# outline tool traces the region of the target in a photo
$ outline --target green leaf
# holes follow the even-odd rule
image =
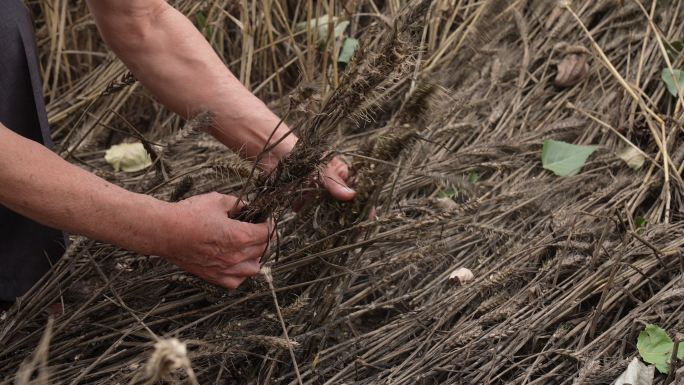
[[[648,221],[642,216],[637,216],[634,218],[634,222],[637,230],[645,228],[648,223]]]
[[[354,38],[345,38],[341,51],[338,57],[338,62],[348,64],[353,56],[355,51],[359,45],[359,41]]]
[[[145,149],[142,143],[138,142],[134,143],[124,143],[110,147],[106,152],[104,157],[106,162],[110,164],[114,169],[115,171],[134,172],[142,170],[148,167],[152,164],[150,156]]]
[[[473,184],[480,180],[480,174],[476,172],[472,171],[468,176],[468,181]]]
[[[203,30],[205,27],[206,29],[207,21],[206,16],[204,13],[200,12],[198,12],[195,17],[196,19],[198,29]]]
[[[448,190],[443,190],[438,193],[438,197],[442,198],[446,198],[453,199],[457,194],[457,192],[453,189],[446,189]]]
[[[671,71],[666,67],[662,72],[661,76],[666,85],[668,90],[675,98],[678,94],[677,89],[678,85],[680,89],[684,90],[684,71],[677,69]]]
[[[637,348],[642,359],[647,363],[654,364],[657,370],[662,373],[669,373],[669,362],[674,344],[666,331],[656,325],[648,324],[639,335],[637,341]],[[680,344],[676,357],[680,359],[684,357],[684,344]]]
[[[684,42],[680,41],[674,41],[672,42],[665,42],[666,46],[666,51],[671,61],[675,61],[678,57],[681,52],[684,51]]]
[[[572,176],[578,174],[580,170],[584,165],[589,156],[597,149],[597,146],[581,146],[553,140],[546,140],[543,145],[541,158],[543,167],[559,176]]]
[[[205,36],[210,37],[213,33],[213,28],[210,24],[209,26],[208,24],[206,16],[203,12],[199,12],[195,15],[198,30],[203,31],[201,32],[206,32]]]

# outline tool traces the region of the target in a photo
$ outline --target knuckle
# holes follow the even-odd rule
[[[223,262],[226,264],[226,268],[230,268],[234,266],[239,263],[240,259],[238,258],[240,257],[239,253],[231,253],[233,254],[226,255],[222,257]]]
[[[268,222],[264,222],[253,227],[252,232],[250,235],[252,241],[257,242],[263,243],[268,239],[270,231],[270,227]]]
[[[249,272],[251,276],[254,276],[259,274],[261,270],[260,266],[257,264],[250,268],[250,272]]]
[[[244,280],[244,278],[236,278],[232,277],[225,280],[225,284],[228,288],[233,289],[235,289],[239,287]]]
[[[241,231],[236,231],[233,235],[233,239],[236,244],[240,246],[243,246],[248,244],[252,241],[252,237],[248,233]]]
[[[221,194],[218,195],[220,195],[223,202],[228,205],[232,205],[237,200],[233,196]]]

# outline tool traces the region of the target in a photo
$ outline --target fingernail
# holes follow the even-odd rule
[[[346,192],[351,193],[356,193],[354,192],[356,191],[351,188],[346,186],[343,188]]]

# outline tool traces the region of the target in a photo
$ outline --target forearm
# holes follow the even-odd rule
[[[159,236],[153,236],[155,220],[161,220],[161,210],[166,203],[145,195],[132,193],[99,178],[67,162],[41,145],[16,134],[0,124],[0,203],[12,210],[46,225],[124,247],[142,253],[151,253],[160,249],[163,245],[152,245],[152,240],[159,240]]]
[[[229,147],[242,152],[249,159],[260,154],[268,138],[280,121],[264,104],[241,84],[218,57],[204,37],[186,17],[162,0],[111,1],[93,0],[88,2],[102,35],[109,46],[122,60],[141,83],[147,88],[164,104],[177,113],[188,116],[204,110],[212,112],[217,120],[212,134]],[[290,151],[296,141],[295,137],[291,135],[261,162],[266,169],[274,166],[278,159]],[[271,142],[275,141],[288,132],[287,126],[282,124]]]

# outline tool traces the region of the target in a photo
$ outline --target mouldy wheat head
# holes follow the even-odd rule
[[[207,282],[192,275],[180,272],[173,274],[167,278],[169,281],[176,282],[183,284],[190,287],[194,287],[200,289],[205,293],[212,296],[217,296],[221,295],[224,290],[220,287]]]
[[[253,167],[236,154],[232,154],[218,159],[209,164],[209,167],[214,171],[216,176],[220,179],[228,178],[231,176],[241,177],[245,178],[249,177]],[[258,176],[260,174],[255,170]]]
[[[245,339],[251,342],[256,343],[262,346],[270,348],[275,348],[283,350],[287,350],[291,348],[295,349],[299,347],[299,343],[293,340],[288,340],[284,338],[277,337],[264,335],[254,335],[245,337]]]
[[[342,79],[339,86],[325,102],[321,112],[305,123],[299,132],[300,139],[290,154],[280,161],[274,172],[256,185],[256,195],[245,209],[240,219],[252,222],[260,222],[277,210],[290,206],[294,196],[293,191],[298,189],[319,166],[328,160],[324,155],[328,148],[332,133],[335,132],[340,121],[370,107],[359,108],[365,104],[373,105],[385,95],[384,90],[392,89],[395,82],[407,79],[413,64],[412,56],[416,54],[421,35],[417,33],[430,5],[429,1],[422,0],[413,3],[397,21],[393,27],[385,32],[382,46],[373,54],[358,64],[360,53],[356,54],[348,72]]]
[[[190,176],[184,176],[180,181],[174,188],[171,194],[169,199],[172,203],[180,200],[192,189],[194,185],[194,179]]]
[[[477,324],[473,324],[469,325],[463,325],[466,327],[459,329],[458,332],[452,334],[447,342],[447,346],[451,348],[455,348],[464,346],[471,342],[483,334],[483,330],[481,325]]]
[[[135,83],[137,80],[131,72],[127,71],[118,80],[116,79],[110,82],[102,93],[103,96],[114,94]]]
[[[310,299],[306,295],[298,296],[295,301],[286,307],[282,309],[282,313],[283,317],[287,318],[292,317],[299,313],[302,309],[310,303]]]
[[[180,146],[185,143],[190,143],[190,145],[196,145],[190,141],[196,138],[200,133],[205,132],[213,125],[214,117],[212,113],[208,112],[202,112],[187,121],[183,127],[175,134],[166,139],[164,143],[164,153],[170,154],[178,151]]]
[[[479,306],[475,309],[474,313],[477,317],[490,312],[504,304],[510,297],[510,294],[507,292],[503,292],[499,294],[488,298],[479,304]]]

